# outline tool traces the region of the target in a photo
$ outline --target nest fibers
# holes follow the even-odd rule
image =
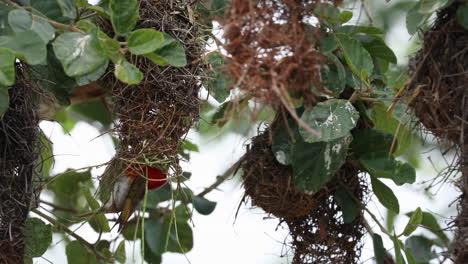
[[[244,172],[243,178],[246,195],[252,200],[252,204],[260,207],[268,213],[275,215],[288,225],[292,239],[292,246],[294,253],[293,263],[299,264],[308,263],[357,263],[360,255],[362,244],[360,240],[364,234],[363,217],[361,211],[352,223],[345,224],[340,210],[334,197],[338,187],[344,186],[353,194],[355,198],[362,201],[366,192],[366,185],[360,181],[357,169],[348,164],[344,165],[333,179],[320,191],[311,196],[299,191],[293,182],[292,169],[277,162],[271,150],[270,128],[254,138],[240,165]]]
[[[29,212],[31,200],[35,193],[33,183],[35,172],[34,168],[38,157],[40,143],[39,138],[39,134],[38,119],[35,112],[36,106],[35,102],[36,98],[32,95],[35,88],[31,86],[30,82],[24,78],[24,70],[23,66],[18,64],[16,67],[16,73],[17,79],[16,84],[9,88],[10,103],[6,112],[0,116],[0,145],[1,149],[0,162],[0,263],[22,263],[24,256],[25,237],[24,236],[25,221]]]
[[[176,175],[180,175],[181,171],[178,161],[178,151],[182,140],[192,125],[199,117],[199,104],[198,95],[201,84],[199,75],[203,72],[198,62],[204,52],[204,44],[200,36],[198,26],[190,17],[194,1],[184,0],[163,1],[153,0],[141,0],[139,4],[140,8],[140,19],[136,28],[151,28],[168,34],[172,37],[181,42],[185,50],[188,62],[186,66],[177,68],[169,66],[161,67],[142,56],[130,56],[126,58],[144,73],[144,80],[139,85],[128,85],[117,80],[111,73],[105,77],[105,82],[111,89],[115,102],[113,111],[118,121],[114,130],[120,141],[119,150],[115,159],[136,162],[154,162],[153,165],[159,166],[163,164],[173,169]],[[112,28],[107,21],[101,21],[101,26],[108,35],[113,35]]]
[[[439,138],[450,141],[460,152],[461,156],[459,162],[461,166],[462,178],[459,183],[459,187],[462,193],[459,204],[459,214],[455,222],[458,229],[453,247],[454,255],[457,256],[456,263],[468,263],[468,257],[468,31],[457,22],[456,13],[457,9],[462,6],[461,0],[438,13],[434,26],[425,33],[422,48],[412,62],[413,74],[407,87],[412,96],[410,100],[410,106],[425,128]]]
[[[311,88],[314,87],[318,90],[323,90],[321,85],[320,70],[326,59],[320,52],[319,33],[319,25],[313,28],[312,24],[316,16],[313,11],[319,3],[333,3],[338,4],[343,1],[297,0],[258,0],[254,1],[232,0],[231,7],[227,12],[224,23],[224,37],[226,41],[224,47],[230,56],[226,67],[234,80],[235,87],[248,92],[260,101],[275,106],[280,104],[289,105],[291,101],[289,97],[295,94],[299,95],[303,98],[306,105],[314,105],[316,100]]]

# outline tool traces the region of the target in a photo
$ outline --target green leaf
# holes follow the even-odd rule
[[[52,241],[52,227],[50,224],[46,224],[41,220],[37,218],[26,218],[26,236],[25,255],[33,258],[42,256],[46,251]]]
[[[164,41],[160,48],[157,49],[154,53],[144,54],[144,56],[148,58],[158,65],[164,66],[168,64],[177,67],[184,67],[187,63],[187,61],[184,48],[180,42],[171,37],[168,34],[164,34]]]
[[[48,44],[47,43],[54,38],[55,34],[55,29],[46,21],[43,18],[36,16],[33,17],[31,13],[24,10],[17,9],[9,12],[8,16],[8,20],[11,27],[15,32],[21,32],[31,30],[37,33],[44,43]]]
[[[194,195],[192,201],[194,207],[196,211],[203,215],[207,215],[211,214],[214,210],[215,208],[217,203],[208,200],[203,197],[198,196]]]
[[[9,105],[9,98],[8,87],[0,85],[0,117],[2,116],[4,112],[8,109]]]
[[[75,0],[50,0],[46,1],[31,1],[31,7],[33,7],[35,11],[39,11],[41,15],[45,16],[55,21],[67,24],[71,22],[72,20],[76,19],[77,13],[75,4]]]
[[[88,34],[83,35],[76,32],[67,32],[59,36],[53,43],[53,48],[56,56],[61,63],[67,75],[72,77],[84,75],[93,72],[106,63],[107,59],[97,37],[97,31],[96,29]]]
[[[45,44],[39,35],[35,32],[31,30],[26,31],[18,32],[13,35],[9,36],[0,36],[0,47],[7,48],[11,49],[14,52],[15,56],[22,60],[31,65],[35,65],[39,64],[44,63],[46,58],[47,52]]]
[[[296,137],[297,142],[293,145],[292,160],[292,166],[295,185],[303,192],[310,192],[314,193],[320,190],[328,181],[332,179],[344,163],[346,159],[348,147],[352,139],[351,135],[328,142],[307,143]]]
[[[82,263],[91,264],[98,264],[98,262],[94,253],[89,252],[79,241],[75,240],[69,243],[66,247],[66,254],[68,262],[68,264],[84,264]]]
[[[352,69],[353,73],[362,78],[362,71],[366,72],[368,76],[372,75],[374,66],[373,63],[372,58],[368,51],[363,47],[359,41],[342,34],[336,34],[338,42],[343,52],[343,54],[348,65]]]
[[[89,171],[83,172],[79,172],[67,171],[66,173],[60,174],[48,185],[47,184],[47,189],[51,191],[55,194],[54,201],[57,205],[64,206],[62,207],[72,208],[78,211],[83,210],[87,208],[86,199],[82,191],[82,187],[85,188],[89,188],[93,185],[91,175]]]
[[[410,183],[410,184],[415,182],[416,174],[415,169],[411,165],[407,163],[403,163],[394,159],[393,155],[390,155],[386,152],[369,152],[361,156],[359,160],[361,163],[370,174],[375,177],[392,179],[397,185],[401,185],[406,183]]]
[[[408,249],[404,249],[404,251],[408,264],[417,264],[413,257],[411,253]]]
[[[110,18],[114,31],[118,35],[125,36],[133,30],[138,21],[139,17],[139,13],[138,0],[111,0],[109,7],[110,14]]]
[[[182,148],[189,151],[195,152],[199,152],[199,150],[198,146],[194,143],[193,143],[187,139],[184,139],[182,142]]]
[[[374,152],[378,152],[389,153],[394,139],[393,135],[380,130],[367,128],[369,129],[360,129],[353,131],[353,141],[350,146],[354,154],[358,157],[364,154]]]
[[[94,230],[99,233],[102,232],[110,232],[111,230],[107,219],[104,214],[100,213],[97,213],[90,218],[88,222],[93,229]],[[95,199],[87,188],[83,188],[83,193],[91,210],[95,211],[99,209],[101,207],[96,199]]]
[[[314,11],[313,11],[316,16],[320,19],[325,19],[334,24],[338,22],[338,19],[340,15],[340,10],[331,4],[325,3],[318,3],[315,7]]]
[[[164,36],[161,32],[151,29],[139,29],[131,32],[128,38],[127,44],[130,52],[134,54],[139,55],[150,53],[155,51],[156,49],[160,48],[164,41]]]
[[[185,253],[191,250],[193,246],[193,235],[192,230],[188,223],[177,218],[172,224],[169,217],[163,217],[156,219],[151,219],[145,223],[145,240],[146,244],[153,254],[160,255],[166,251],[182,253]],[[168,239],[167,249],[166,246],[167,237]],[[176,229],[176,224],[177,226],[177,232]]]
[[[353,13],[351,11],[345,10],[341,12],[338,17],[338,20],[340,24],[343,24],[351,20],[353,16]]]
[[[154,191],[149,192],[147,198],[147,208],[151,208],[154,209],[158,208],[158,204],[161,202],[167,201],[171,199],[173,190],[170,184],[165,184],[164,186]]]
[[[125,240],[122,240],[119,244],[114,254],[115,259],[119,262],[123,264],[126,262],[126,257],[125,244]]]
[[[79,86],[83,86],[91,83],[100,79],[100,77],[106,73],[109,64],[109,60],[106,59],[105,63],[94,71],[87,74],[76,77],[76,81]]]
[[[273,130],[272,143],[271,147],[274,155],[276,159],[280,164],[285,165],[290,165],[292,161],[293,140],[295,137],[297,129],[297,126],[295,122],[290,122],[286,123],[284,122]]]
[[[420,7],[422,2],[418,2],[409,10],[406,16],[406,27],[409,34],[411,35],[415,34],[418,30],[427,20],[430,16],[430,14],[424,14],[419,12]]]
[[[438,223],[437,219],[431,213],[427,212],[423,212],[422,215],[423,215],[421,223],[421,227],[422,227],[431,232],[435,235],[442,241],[445,243],[449,242],[447,235],[443,232],[441,227]],[[416,212],[412,212],[407,214],[407,216],[410,216]]]
[[[400,240],[395,236],[391,238],[394,244],[394,248],[396,261],[396,264],[406,264],[406,263],[402,255],[401,250],[402,244]]]
[[[0,36],[3,35],[12,35],[14,32],[9,25],[8,18],[8,13],[12,10],[14,9],[10,7],[11,6],[5,4],[4,2],[0,1]]]
[[[411,215],[411,216],[403,232],[404,235],[407,236],[411,235],[418,227],[422,222],[423,218],[423,213],[419,206]]]
[[[42,147],[40,156],[41,160],[40,174],[42,175],[43,179],[48,179],[50,175],[49,174],[52,167],[54,163],[53,147],[53,143],[42,133],[41,134],[41,143],[43,147]]]
[[[372,235],[374,251],[374,255],[376,260],[376,264],[386,264],[384,263],[386,252],[386,250],[383,244],[383,241],[381,236],[375,233]]]
[[[210,65],[212,69],[209,73],[209,78],[203,83],[209,92],[211,96],[212,96],[220,103],[224,102],[230,93],[230,89],[232,84],[232,80],[227,72],[224,68],[225,62],[223,58],[220,54],[216,52],[211,52],[206,59],[206,63]]]
[[[381,204],[387,208],[395,212],[395,213],[399,213],[399,203],[397,198],[394,194],[392,190],[382,182],[376,178],[375,177],[371,177],[371,183],[373,191],[376,196]]]
[[[334,94],[338,95],[344,90],[346,83],[346,72],[344,67],[340,60],[333,54],[330,52],[323,54],[330,59],[332,63],[327,63],[328,67],[322,67],[321,72],[323,83],[326,89],[331,90]]]
[[[456,13],[457,20],[459,24],[463,26],[467,31],[468,29],[468,4],[464,4],[464,5],[459,6]]]
[[[450,0],[421,0],[420,2],[420,6],[418,10],[420,13],[425,14],[431,14],[436,11],[446,6],[449,1]]]
[[[224,17],[224,14],[227,9],[229,6],[229,1],[227,0],[212,0],[211,3],[210,8],[215,14],[216,15],[220,17]]]
[[[360,40],[365,49],[373,56],[379,58],[383,59],[391,63],[396,64],[397,62],[397,58],[393,51],[387,46],[385,42],[381,37],[375,36],[366,36],[364,37],[359,37],[358,40]]]
[[[89,6],[85,8],[87,9],[85,10],[93,11],[97,13],[100,16],[108,20],[110,20],[110,16],[109,11],[100,6]]]
[[[345,25],[344,26],[338,27],[335,32],[335,33],[339,33],[351,36],[355,34],[361,33],[369,35],[382,35],[386,33],[382,30],[378,28],[369,26],[346,25]]]
[[[345,224],[347,224],[352,223],[359,213],[359,209],[350,193],[346,190],[342,189],[338,189],[335,194],[335,199],[338,205],[343,213],[343,219]]]
[[[130,84],[138,84],[143,80],[144,76],[142,72],[136,67],[123,58],[115,65],[115,76],[121,81]]]
[[[299,132],[305,141],[309,143],[319,142],[321,141],[328,142],[345,136],[350,135],[350,130],[355,127],[359,118],[359,114],[350,102],[346,100],[332,99],[327,101],[319,103],[310,110],[306,110],[301,116],[301,119],[311,128],[320,133],[320,137],[314,135],[309,132],[303,127],[299,127]]]
[[[410,252],[414,259],[416,263],[427,263],[436,256],[432,253],[431,248],[433,244],[433,242],[427,238],[423,236],[413,236],[406,239],[405,244],[405,248]]]
[[[69,97],[73,88],[77,86],[75,79],[72,78],[65,74],[63,68],[58,60],[55,56],[51,47],[49,50],[47,56],[47,64],[43,66],[44,65],[38,65],[31,67],[31,78],[33,83],[38,86],[47,91],[51,92],[57,98],[58,102],[62,105],[66,105],[70,104]]]
[[[12,51],[9,49],[4,48],[0,48],[0,86],[10,86],[14,84],[15,80],[15,57]]]
[[[147,244],[146,242],[145,244],[144,251],[145,249],[144,260],[149,264],[161,264],[162,262],[162,256],[160,255],[154,254],[150,249]]]
[[[105,55],[115,64],[119,63],[122,57],[119,50],[120,50],[120,42],[116,40],[111,38],[105,33],[101,31],[98,31],[98,36],[100,43],[100,44]]]

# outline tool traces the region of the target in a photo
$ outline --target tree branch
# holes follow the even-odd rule
[[[40,19],[42,19],[51,24],[54,28],[62,30],[66,30],[74,32],[78,32],[83,34],[86,33],[77,27],[72,25],[63,24],[46,18],[32,14],[31,14],[33,18]],[[16,9],[26,10],[27,11],[31,10],[31,8],[29,7],[24,7],[17,4],[11,0],[0,0],[2,1],[8,5]]]

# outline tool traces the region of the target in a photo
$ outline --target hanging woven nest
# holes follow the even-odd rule
[[[145,77],[139,85],[129,85],[118,81],[111,72],[104,78],[104,82],[110,89],[114,100],[112,110],[117,120],[113,131],[119,139],[119,148],[118,153],[114,159],[127,163],[132,162],[150,162],[154,165],[161,166],[165,169],[172,168],[173,175],[181,175],[182,171],[179,165],[179,156],[178,152],[183,139],[193,124],[199,117],[199,103],[198,94],[201,86],[200,75],[204,72],[199,62],[204,52],[204,43],[201,38],[198,26],[191,16],[191,12],[194,8],[192,1],[186,0],[163,1],[151,0],[139,0],[140,20],[135,28],[151,28],[167,34],[181,43],[186,53],[187,65],[183,67],[159,66],[142,56],[127,56],[127,60],[138,67]],[[114,35],[110,21],[100,20],[99,25],[110,36]],[[108,185],[113,186],[112,180]]]
[[[24,65],[16,64],[16,83],[8,89],[10,101],[8,109],[0,117],[0,144],[1,148],[0,165],[0,263],[22,263],[24,258],[25,240],[25,221],[28,215],[33,197],[38,194],[33,183],[36,175],[35,167],[40,151],[40,147],[38,119],[35,110],[37,105],[34,93],[39,91],[25,77]]]
[[[416,56],[411,60],[410,64],[412,75],[407,87],[410,98],[410,106],[425,128],[439,138],[446,139],[453,143],[459,142],[464,120],[468,119],[468,107],[466,99],[468,84],[468,40],[468,30],[462,27],[457,21],[456,12],[460,3],[456,2],[447,8],[439,11],[433,27],[424,34],[423,46]]]

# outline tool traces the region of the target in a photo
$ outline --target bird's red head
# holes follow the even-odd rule
[[[148,189],[151,190],[157,189],[161,187],[167,183],[167,175],[164,173],[159,169],[155,167],[146,166],[138,164],[132,164],[126,169],[126,173],[127,177],[132,178],[136,177],[136,176],[140,175],[144,176],[148,178]]]

